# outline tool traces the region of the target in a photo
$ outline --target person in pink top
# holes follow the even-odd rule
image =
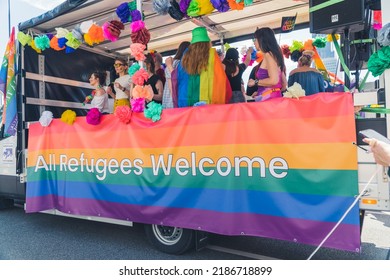
[[[257,29],[254,35],[254,42],[256,49],[261,51],[264,55],[264,58],[256,74],[256,80],[250,79],[248,82],[248,86],[252,87],[253,86],[258,85],[258,90],[251,96],[257,101],[263,101],[278,97],[282,97],[282,93],[286,88],[287,83],[285,73],[285,68],[284,59],[280,48],[276,40],[273,30],[267,27]]]

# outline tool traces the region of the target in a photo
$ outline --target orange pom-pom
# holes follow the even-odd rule
[[[50,41],[50,47],[55,50],[58,51],[64,50],[66,48],[65,46],[61,48],[60,46],[59,48],[58,41],[58,37],[54,36],[53,37]]]
[[[93,24],[88,31],[87,35],[88,34],[90,39],[93,43],[98,44],[104,41],[105,40],[103,31],[102,27],[99,26],[95,24]]]
[[[243,10],[244,8],[244,1],[237,3],[236,0],[227,0],[228,3],[231,10]]]

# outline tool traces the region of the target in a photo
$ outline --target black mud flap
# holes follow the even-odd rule
[[[199,231],[195,231],[195,245],[196,251],[199,251],[203,249],[208,245],[209,241],[209,235],[207,232]]]

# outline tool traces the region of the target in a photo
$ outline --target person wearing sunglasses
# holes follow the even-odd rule
[[[130,92],[131,79],[128,73],[128,64],[126,60],[121,58],[117,58],[114,63],[115,71],[119,77],[115,80],[114,85],[114,91],[109,87],[107,87],[107,92],[111,97],[115,99],[114,104],[114,113],[117,106],[122,106],[124,105],[129,106],[130,104],[129,100]]]

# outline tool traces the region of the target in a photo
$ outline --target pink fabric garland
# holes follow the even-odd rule
[[[133,89],[132,93],[132,97],[136,99],[137,98],[143,98],[149,101],[151,101],[153,98],[154,93],[150,85],[147,85],[143,87],[139,85],[136,85]]]
[[[145,28],[145,23],[141,20],[133,22],[132,22],[130,26],[131,26],[132,33],[137,32],[144,28]]]
[[[133,112],[135,112],[139,113],[144,111],[145,107],[145,99],[143,98],[134,98],[130,100],[131,105]]]
[[[137,85],[142,86],[144,85],[145,81],[147,81],[149,77],[147,71],[144,69],[142,68],[136,72],[132,77],[132,82]]]
[[[145,51],[146,46],[142,44],[138,43],[134,43],[130,45],[130,49],[131,55],[133,55],[137,61],[141,61],[145,60],[145,55],[143,53],[144,49]]]
[[[130,123],[132,114],[132,109],[131,111],[130,107],[125,105],[126,106],[120,106],[116,107],[114,115],[122,122],[126,124]]]
[[[100,119],[102,114],[100,113],[99,109],[95,108],[91,108],[88,112],[86,116],[86,122],[89,124],[94,125],[98,125],[100,123]]]

